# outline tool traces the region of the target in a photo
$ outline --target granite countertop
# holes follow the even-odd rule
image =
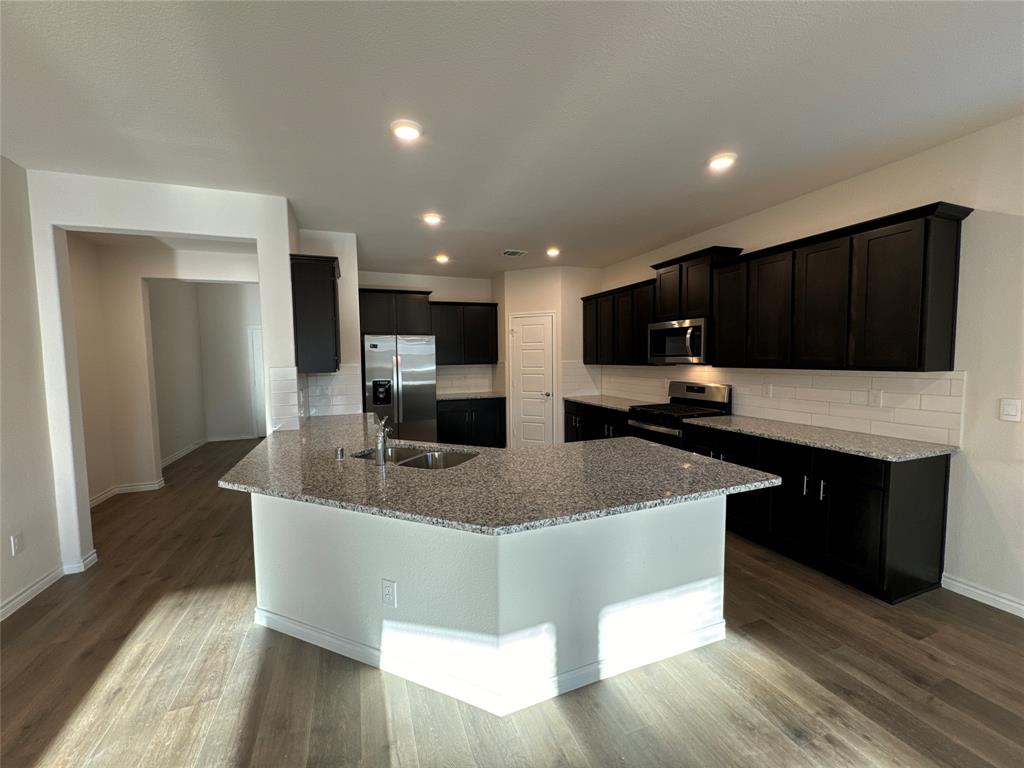
[[[745,416],[717,416],[688,420],[691,424],[767,438],[892,462],[900,462],[951,454],[959,450],[955,446],[799,424]]]
[[[620,438],[519,449],[471,448],[479,455],[463,464],[443,470],[427,470],[391,465],[382,468],[351,455],[374,444],[375,415],[369,414],[308,418],[299,430],[273,432],[220,480],[220,487],[314,503],[489,535],[500,535],[778,485],[779,477],[633,438]],[[344,447],[346,459],[336,460],[336,448]],[[392,441],[393,446],[411,444],[403,441]]]
[[[480,399],[506,399],[505,393],[499,393],[491,391],[484,391],[482,392],[443,393],[436,394],[437,401]]]
[[[602,407],[622,411],[628,411],[629,407],[650,404],[651,401],[642,401],[610,396],[600,395],[575,395],[563,397],[563,400]]]

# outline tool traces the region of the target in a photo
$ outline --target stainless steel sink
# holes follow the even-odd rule
[[[429,451],[410,459],[401,462],[401,466],[426,469],[444,469],[457,466],[475,457],[477,453],[457,451]]]
[[[386,463],[412,468],[431,469],[443,469],[453,467],[463,463],[477,456],[476,452],[456,451],[433,451],[423,448],[400,446],[386,448],[385,457]],[[368,460],[375,460],[376,449],[371,448],[352,454],[353,458]]]

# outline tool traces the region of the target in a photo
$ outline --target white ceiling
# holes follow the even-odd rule
[[[26,167],[277,194],[289,197],[301,227],[356,232],[362,269],[476,276],[548,262],[542,251],[550,242],[562,246],[561,264],[604,266],[1008,118],[1024,109],[1024,3],[247,3],[4,3],[2,26],[2,152]],[[399,116],[417,119],[425,128],[424,142],[413,148],[396,146],[386,127]],[[739,163],[727,177],[710,178],[703,165],[711,153],[738,151]],[[427,230],[417,215],[434,208],[447,217],[440,231]],[[499,255],[509,246],[532,252],[516,262]],[[429,258],[443,248],[452,262],[441,268]]]

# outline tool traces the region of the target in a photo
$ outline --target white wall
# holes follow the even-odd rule
[[[216,313],[209,323],[215,335],[222,332],[216,327],[234,318],[233,330],[241,334],[242,322],[260,324],[254,303],[258,270],[255,254],[173,250],[157,246],[143,251],[134,245],[94,247],[79,234],[69,233],[65,239],[68,246],[69,295],[76,312],[71,332],[76,343],[89,497],[93,504],[120,491],[158,487],[162,480],[162,459],[173,454],[161,448],[160,402],[152,337],[151,281],[226,281],[248,283],[248,315],[233,305],[230,312]],[[233,390],[203,404],[205,413],[222,408],[245,411],[245,435],[252,435],[249,399],[249,377],[247,367]],[[212,376],[228,364],[226,347],[218,341],[208,366]],[[168,310],[176,318],[172,323],[188,323],[177,304],[168,309],[165,301],[158,310],[157,327],[168,322]],[[232,354],[247,354],[248,342],[244,337]],[[223,404],[229,399],[243,399],[242,403]],[[228,286],[227,290],[245,291],[241,286]],[[196,403],[189,406],[195,419]],[[193,310],[199,308],[199,292]]]
[[[148,285],[154,371],[158,416],[161,465],[165,465],[207,441],[206,417],[204,405],[197,284],[178,280],[155,279],[146,281]],[[88,410],[90,400],[83,388],[83,410]],[[90,465],[92,461],[91,450],[87,443]],[[90,476],[90,487],[97,487]],[[86,432],[88,442],[89,429],[87,425]]]
[[[490,279],[437,276],[430,275],[386,273],[359,271],[359,286],[365,288],[380,288],[402,290],[431,290],[430,301],[437,301],[493,302],[492,283]]]
[[[288,202],[281,197],[34,170],[27,173],[48,420],[61,553],[65,568],[85,568],[94,558],[88,499],[84,438],[69,283],[66,229],[77,229],[251,240],[256,242],[261,290],[261,313],[264,323],[264,357],[270,379],[295,380],[290,280],[290,236]],[[267,400],[267,426],[298,427],[298,408],[290,418],[274,418]]]
[[[956,368],[964,373],[962,449],[952,460],[946,558],[946,585],[1024,615],[1024,425],[997,420],[998,398],[1024,397],[1024,117],[1018,117],[924,152],[685,239],[607,268],[601,281],[606,289],[651,277],[650,264],[713,244],[740,246],[752,250],[935,201],[943,200],[976,208],[963,227],[957,331]],[[618,373],[609,378],[610,367],[603,373],[606,383],[620,380]]]
[[[201,353],[202,387],[207,439],[213,441],[257,437],[257,426],[254,422],[252,406],[249,334],[249,328],[261,326],[258,285],[202,283],[196,286]]]
[[[0,158],[0,331],[0,507],[0,618],[6,616],[62,574],[48,429],[38,311],[33,260],[26,172],[7,158]],[[25,549],[16,557],[11,555],[10,536],[21,533]]]

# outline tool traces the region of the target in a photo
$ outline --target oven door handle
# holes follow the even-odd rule
[[[630,419],[627,422],[628,425],[639,429],[651,431],[676,437],[682,437],[682,429],[674,429],[651,424],[645,423]]]

